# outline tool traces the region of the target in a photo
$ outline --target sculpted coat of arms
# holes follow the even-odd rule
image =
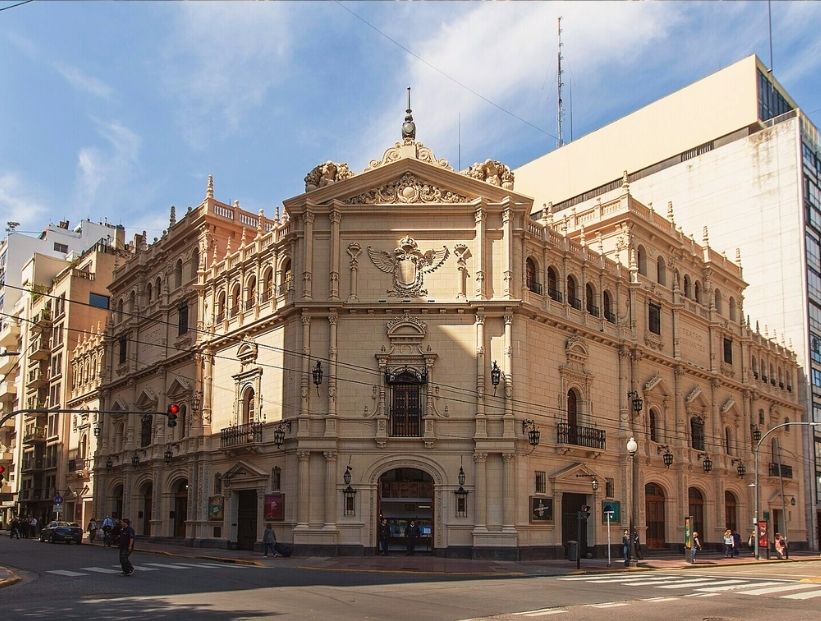
[[[367,251],[374,265],[383,272],[392,273],[394,280],[393,288],[386,291],[393,296],[404,297],[426,295],[427,291],[422,288],[425,274],[433,272],[441,266],[449,255],[448,249],[444,246],[439,250],[429,250],[424,253],[417,248],[418,244],[411,237],[407,236],[401,240],[398,247],[391,253],[374,249],[368,245]]]

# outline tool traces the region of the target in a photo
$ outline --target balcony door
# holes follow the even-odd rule
[[[568,442],[571,444],[578,444],[578,397],[577,393],[574,389],[568,390],[567,399],[567,413],[568,435]]]

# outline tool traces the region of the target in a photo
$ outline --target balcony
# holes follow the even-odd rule
[[[16,347],[20,333],[20,327],[19,323],[15,318],[5,317],[0,322],[0,346],[5,347]]]
[[[17,365],[20,359],[19,354],[9,353],[5,353],[0,356],[0,373],[5,374],[9,372],[13,368]]]
[[[17,393],[16,385],[14,381],[6,380],[1,382],[0,383],[0,402],[9,403],[13,402],[16,399]]]
[[[273,291],[271,286],[269,285],[262,293],[261,295],[260,302],[263,303],[267,302],[271,300]]]
[[[36,360],[45,360],[49,358],[51,351],[49,344],[49,339],[44,335],[41,336],[32,340],[30,358]]]
[[[542,295],[543,291],[543,287],[541,283],[534,281],[528,280],[526,284],[528,290],[532,292],[537,294]]]
[[[615,315],[612,311],[606,310],[604,312],[605,319],[610,323],[615,324],[616,322],[616,317]]]
[[[769,475],[775,477],[782,476],[780,477],[791,479],[793,478],[793,471],[792,467],[787,465],[781,464],[779,472],[779,464],[770,462],[769,467]]]
[[[564,423],[559,423],[557,429],[557,443],[559,444],[580,446],[600,450],[606,449],[606,431],[601,429],[579,426],[575,426]]]
[[[26,386],[30,389],[38,389],[47,386],[49,381],[47,375],[39,367],[28,371]]]
[[[25,459],[22,461],[21,470],[22,473],[31,473],[43,470],[45,466],[43,457],[38,459]]]
[[[568,302],[573,308],[577,310],[581,310],[581,300],[578,298],[570,298],[569,297]]]
[[[247,424],[231,426],[221,429],[220,435],[221,439],[221,449],[231,448],[240,447],[257,444],[262,442],[262,429],[263,427],[261,422],[256,422]]]
[[[548,294],[550,298],[557,302],[562,302],[563,298],[562,299],[562,294],[559,290],[551,288],[548,288]]]
[[[42,332],[52,326],[52,317],[50,309],[44,308],[34,316],[32,323],[32,329],[38,332]]]
[[[68,477],[88,478],[90,469],[92,468],[92,460],[76,458],[68,460]]]
[[[598,317],[600,316],[599,309],[597,306],[591,304],[587,306],[587,313],[593,316]]]
[[[42,443],[46,441],[46,431],[45,427],[27,427],[24,432],[23,439],[22,438],[23,444],[27,444]]]

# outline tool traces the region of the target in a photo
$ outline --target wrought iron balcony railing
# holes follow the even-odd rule
[[[261,422],[254,422],[241,425],[236,425],[221,429],[221,448],[226,448],[242,446],[262,442],[262,431],[263,427]]]
[[[769,467],[769,475],[774,477],[780,476],[791,479],[793,478],[793,470],[792,466],[781,464],[779,473],[779,464],[770,462]]]
[[[559,423],[557,429],[557,444],[567,444],[603,450],[606,448],[606,431],[601,429],[596,428],[570,425],[567,423]]]
[[[550,288],[548,288],[548,293],[549,297],[555,301],[560,302],[562,302],[563,298],[562,299],[562,294],[559,290]]]
[[[530,291],[540,295],[542,294],[543,290],[542,284],[538,282],[527,280],[527,287]]]

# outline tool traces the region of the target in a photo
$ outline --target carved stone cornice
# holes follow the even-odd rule
[[[346,200],[345,204],[391,204],[400,203],[405,204],[428,203],[467,203],[471,200],[465,196],[452,191],[441,188],[431,183],[418,179],[413,173],[407,172],[398,179],[372,189]]]

